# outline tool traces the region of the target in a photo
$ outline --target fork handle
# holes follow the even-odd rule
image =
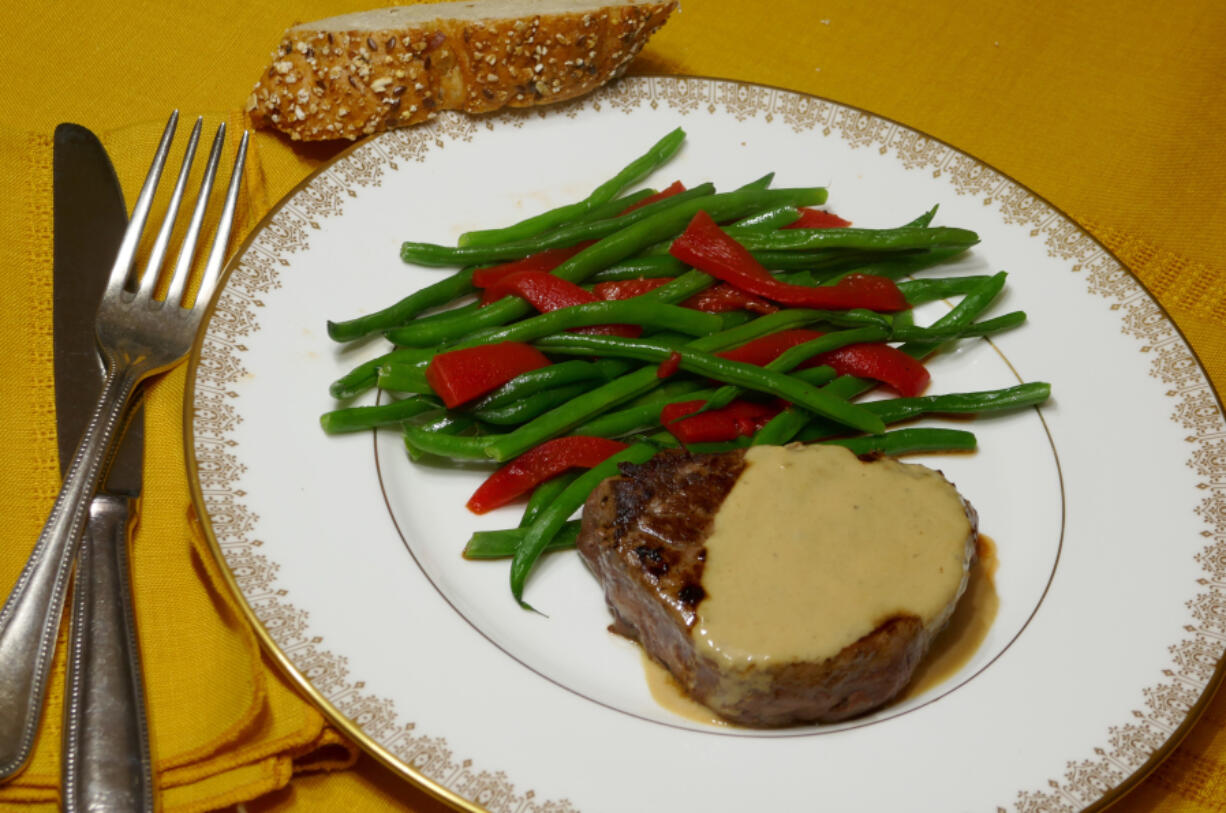
[[[128,365],[116,365],[108,371],[98,403],[82,437],[57,498],[32,553],[0,613],[0,781],[20,770],[30,755],[40,717],[54,647],[62,615],[68,578],[87,517],[87,509],[113,448],[121,422],[141,374]]]
[[[154,807],[151,761],[139,657],[131,602],[127,531],[134,515],[127,497],[100,493],[90,504],[90,516],[78,556],[69,640],[68,674],[64,712],[62,779],[62,802],[65,813],[82,813],[86,811],[151,812]]]

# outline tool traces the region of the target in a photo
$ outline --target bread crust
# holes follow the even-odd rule
[[[622,74],[631,60],[677,6],[677,0],[624,0],[606,5],[576,6],[575,10],[507,18],[464,19],[441,17],[396,28],[333,30],[325,25],[301,24],[288,29],[248,99],[247,108],[255,126],[276,128],[295,140],[353,139],[383,130],[422,122],[442,110],[461,110],[474,113],[552,103],[579,96]],[[430,7],[444,11],[449,3]]]

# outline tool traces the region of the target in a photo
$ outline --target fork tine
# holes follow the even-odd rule
[[[207,305],[218,282],[225,258],[230,234],[232,230],[242,178],[249,138],[249,131],[244,131],[238,147],[227,191],[224,205],[203,274],[195,302],[196,306]]]
[[[149,213],[154,195],[173,139],[180,111],[176,110],[171,114],[162,136],[152,164],[139,194],[114,263],[104,296],[109,297],[118,297],[123,289],[127,287],[127,280],[133,265],[143,229]]]
[[[198,247],[201,228],[212,190],[223,146],[226,127],[224,122],[219,125],[214,138],[189,225],[182,242],[171,281],[165,299],[166,303],[181,303],[185,292]]]
[[[162,224],[152,247],[138,285],[138,295],[152,297],[169,244],[195,154],[202,126],[203,117],[198,117],[193,127],[186,146],[181,166]]]

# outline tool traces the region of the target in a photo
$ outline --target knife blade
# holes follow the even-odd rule
[[[128,559],[128,534],[142,486],[143,444],[143,410],[139,404],[133,410],[121,443],[110,463],[104,485],[92,502],[75,574],[63,727],[62,803],[65,810],[153,810],[153,788],[141,674],[131,607]],[[127,224],[126,209],[117,177],[98,138],[84,127],[64,123],[55,130],[53,166],[54,188],[54,255],[53,288],[54,360],[58,439],[62,474],[71,460],[100,391],[105,372],[94,334],[95,314]]]

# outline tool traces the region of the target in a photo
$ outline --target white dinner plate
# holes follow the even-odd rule
[[[190,361],[187,443],[195,501],[211,544],[268,650],[341,730],[402,774],[455,805],[503,811],[564,811],[820,809],[846,811],[1039,811],[1093,808],[1113,800],[1173,748],[1219,682],[1226,629],[1226,430],[1217,396],[1183,337],[1129,271],[1059,211],[1013,180],[944,143],[877,116],[821,99],[774,88],[709,79],[628,78],[584,98],[552,107],[478,117],[453,114],[362,141],[305,181],[263,220],[233,261]],[[398,257],[403,239],[451,243],[465,230],[504,224],[579,198],[676,125],[689,133],[683,151],[648,183],[712,181],[725,190],[775,170],[777,186],[826,185],[829,209],[867,228],[899,225],[939,203],[935,224],[974,228],[982,242],[939,274],[1010,273],[1006,294],[987,315],[1023,308],[1028,323],[991,341],[969,340],[931,362],[933,394],[1050,381],[1054,396],[1042,407],[953,425],[976,432],[977,453],[914,458],[941,468],[979,511],[981,529],[997,543],[999,609],[985,640],[953,676],[921,693],[847,724],[762,731],[707,725],[667,711],[648,692],[638,648],[610,633],[601,589],[572,552],[547,556],[529,581],[527,598],[546,615],[521,611],[508,595],[506,562],[466,563],[459,553],[472,530],[516,525],[517,507],[475,517],[463,504],[490,467],[412,464],[393,429],[330,438],[319,429],[318,414],[335,407],[327,385],[350,367],[385,350],[383,339],[343,347],[328,340],[324,323],[376,310],[449,272],[406,265]],[[916,315],[925,324],[949,306],[934,302]]]

